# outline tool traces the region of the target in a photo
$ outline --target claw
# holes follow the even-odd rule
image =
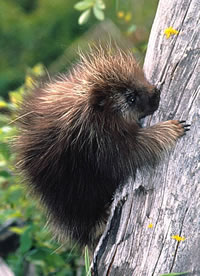
[[[184,129],[185,132],[190,130],[189,127],[188,129]]]
[[[181,124],[184,131],[183,135],[186,135],[186,132],[190,130],[190,128],[191,124],[186,124],[186,120],[179,120],[179,124]]]

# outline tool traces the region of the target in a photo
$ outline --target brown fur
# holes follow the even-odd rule
[[[80,62],[70,74],[62,76],[36,89],[24,97],[18,120],[19,134],[16,144],[19,167],[33,191],[40,197],[41,201],[46,207],[49,217],[55,228],[59,228],[61,235],[77,240],[81,245],[92,244],[95,239],[95,231],[107,220],[107,212],[117,187],[124,184],[130,176],[135,177],[137,169],[154,166],[161,157],[163,152],[170,150],[177,140],[187,130],[187,126],[176,120],[163,122],[148,128],[140,128],[139,119],[153,113],[158,107],[160,96],[159,91],[147,81],[142,70],[130,53],[124,53],[118,50],[114,53],[104,51],[100,49],[87,56],[82,56]]]

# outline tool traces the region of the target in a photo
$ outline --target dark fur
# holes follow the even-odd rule
[[[82,57],[81,61],[70,75],[61,77],[35,90],[24,98],[18,119],[19,133],[16,145],[20,169],[24,174],[33,190],[40,198],[42,202],[46,207],[50,220],[63,236],[67,236],[77,241],[82,245],[94,243],[96,230],[107,218],[107,211],[117,187],[125,182],[129,176],[135,177],[137,168],[155,165],[162,152],[171,148],[175,142],[184,132],[184,126],[177,121],[167,121],[145,129],[139,127],[139,119],[153,113],[158,107],[160,95],[159,91],[146,80],[142,71],[136,63],[134,57],[130,54],[125,54],[118,50],[115,54],[107,54],[101,49],[86,57]]]

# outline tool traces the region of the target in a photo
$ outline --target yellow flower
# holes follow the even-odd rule
[[[148,226],[148,228],[153,228],[153,224],[151,222]]]
[[[166,28],[164,31],[164,35],[165,34],[167,39],[172,35],[176,35],[180,32],[178,31],[177,30],[172,28],[173,27],[168,27],[170,28]]]
[[[40,76],[40,74],[41,76],[43,72],[43,68],[41,64],[38,64],[33,67],[33,71],[35,74]]]
[[[1,100],[0,101],[0,109],[3,108],[7,107],[7,103],[5,101]]]
[[[129,11],[125,16],[124,20],[127,22],[129,22],[131,20],[132,16],[132,15]]]
[[[124,12],[123,11],[119,11],[117,14],[117,15],[119,18],[123,18],[124,16]]]
[[[34,86],[34,80],[29,76],[27,76],[25,80],[25,83],[26,87],[31,88],[35,87]]]
[[[186,238],[185,237],[181,237],[178,235],[174,235],[172,236],[171,237],[171,238],[176,240],[180,242],[181,241],[185,241]]]
[[[17,104],[17,100],[15,96],[16,95],[14,95],[10,93],[10,100],[13,104]]]

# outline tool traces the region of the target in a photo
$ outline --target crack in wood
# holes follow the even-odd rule
[[[116,248],[111,260],[107,271],[106,276],[109,276],[110,274],[110,270],[111,272],[112,266],[116,255],[117,249],[117,245]]]
[[[171,273],[174,267],[176,258],[178,253],[178,249],[180,245],[181,242],[179,241],[177,241],[177,243],[174,256],[172,261],[172,265],[170,269],[170,271]],[[183,220],[181,226],[181,228],[179,232],[179,236],[181,237],[183,228],[184,222],[188,209],[188,207],[187,207],[184,214]]]
[[[158,256],[157,260],[155,264],[155,266],[153,270],[152,276],[153,276],[157,267],[157,265],[159,261],[164,247],[165,243],[166,240],[169,232],[170,226],[170,224],[169,224],[166,235],[165,236],[163,244],[160,250],[160,254]]]

